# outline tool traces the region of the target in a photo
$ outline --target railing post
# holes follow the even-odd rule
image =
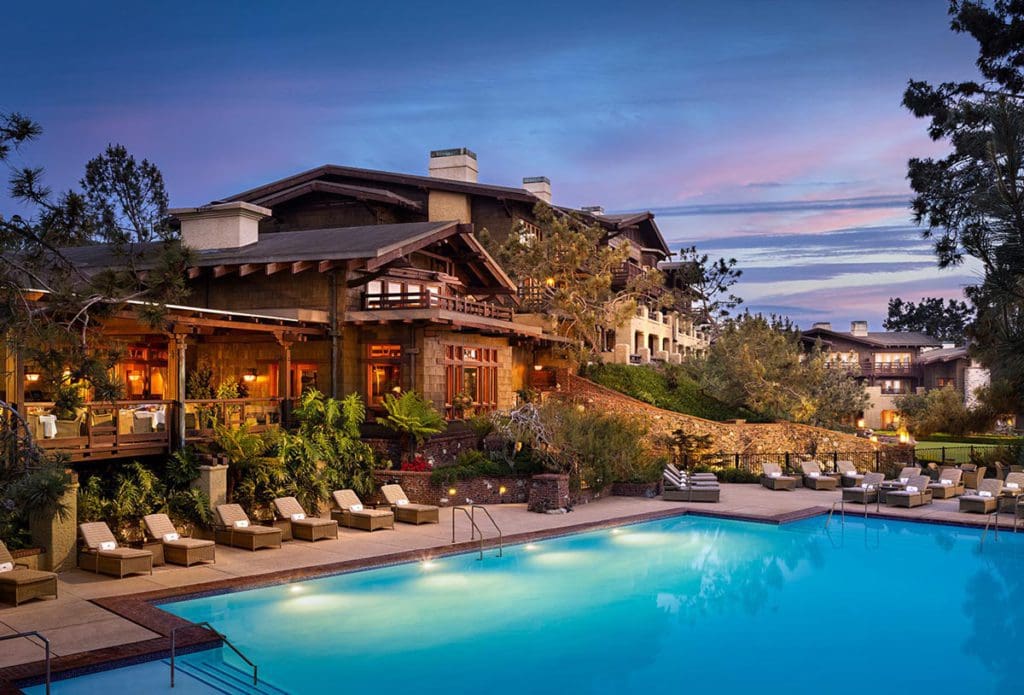
[[[880,462],[881,454],[880,450],[875,449],[875,472],[880,472]]]
[[[790,457],[790,452],[786,451],[784,455],[784,469],[787,474],[791,470]]]
[[[734,466],[737,470],[739,467],[740,455],[741,454],[737,453],[734,456]]]

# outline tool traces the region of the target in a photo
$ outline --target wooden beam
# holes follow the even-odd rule
[[[313,261],[296,261],[291,264],[291,270],[292,274],[298,274],[303,272],[312,268],[317,264]]]
[[[213,268],[213,272],[214,278],[219,278],[227,275],[234,272],[238,270],[237,266],[225,265],[218,265]]]
[[[199,267],[188,267],[187,275],[189,279],[195,279],[199,277],[202,273],[203,269]]]
[[[290,264],[281,262],[274,262],[272,263],[268,263],[265,267],[265,271],[267,276],[280,272],[289,268]]]
[[[243,264],[239,267],[239,276],[242,277],[252,274],[256,272],[263,267],[259,264],[254,264],[249,263]]]
[[[341,264],[337,261],[331,260],[325,260],[318,263],[318,272],[323,273],[328,272],[336,268],[340,267]]]

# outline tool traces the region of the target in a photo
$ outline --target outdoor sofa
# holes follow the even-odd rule
[[[121,578],[130,574],[152,573],[153,561],[153,553],[147,550],[120,547],[106,522],[88,522],[78,525],[83,546],[79,553],[78,566],[84,569]]]
[[[370,532],[380,529],[394,529],[395,517],[393,511],[381,509],[366,509],[355,491],[350,489],[334,491],[332,495],[336,508],[331,510],[331,518],[343,526],[363,530]]]
[[[716,503],[720,501],[720,486],[716,478],[698,478],[690,477],[686,473],[672,467],[664,469],[663,474],[664,484],[662,498],[667,501],[703,502]]]
[[[978,490],[971,494],[965,494],[959,498],[959,511],[965,513],[976,513],[987,514],[997,511],[1003,484],[1003,481],[994,478],[981,480]]]
[[[249,519],[239,504],[223,504],[217,506],[215,510],[217,521],[214,531],[215,542],[252,551],[264,548],[280,548],[282,544],[282,530],[278,528],[251,524]]]
[[[880,485],[884,479],[884,474],[871,472],[863,475],[860,483],[852,486],[843,487],[841,492],[843,501],[867,505],[878,500],[879,490]]]
[[[903,488],[886,491],[884,503],[893,506],[912,508],[932,503],[932,491],[928,488],[930,477],[923,475],[910,476]]]
[[[181,536],[177,529],[166,514],[151,514],[143,517],[143,522],[148,538],[161,542],[165,561],[169,563],[187,567],[200,562],[208,562],[215,563],[215,542],[211,540],[204,540]]]
[[[411,503],[400,485],[394,484],[381,486],[381,493],[387,502],[392,508],[396,521],[415,524],[430,523],[439,523],[439,506]]]
[[[281,497],[273,500],[273,504],[278,517],[288,521],[291,527],[292,536],[297,539],[313,542],[324,539],[338,539],[338,522],[332,519],[326,519],[318,517],[308,517],[301,505],[294,497]]]
[[[798,481],[796,477],[783,475],[780,465],[772,463],[766,463],[762,465],[763,470],[763,474],[761,478],[761,484],[765,487],[772,490],[794,490]]]
[[[29,569],[27,565],[15,561],[4,543],[0,540],[0,589],[0,602],[12,604],[16,607],[29,599],[51,597],[56,598],[58,594],[57,577],[55,573]]]
[[[821,464],[817,461],[802,461],[801,466],[803,474],[803,483],[805,487],[814,490],[823,490],[828,491],[835,490],[839,481],[835,478],[824,474],[821,469]]]

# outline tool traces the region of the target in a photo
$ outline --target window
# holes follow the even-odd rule
[[[497,390],[498,352],[496,348],[488,348],[469,346],[445,345],[446,396],[445,401],[446,413],[449,418],[457,418],[466,417],[477,412],[487,412],[497,409]]]
[[[881,382],[881,394],[894,395],[906,393],[904,381],[897,379],[886,379]]]
[[[936,379],[936,388],[955,387],[955,378],[944,378],[940,377]]]
[[[370,344],[367,349],[367,402],[371,407],[383,405],[384,397],[389,393],[398,393],[401,389],[401,367],[402,349],[400,345],[392,344]]]

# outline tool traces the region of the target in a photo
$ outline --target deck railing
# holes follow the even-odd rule
[[[185,438],[196,438],[200,439],[212,437],[217,425],[230,428],[238,427],[244,424],[252,431],[259,432],[283,423],[283,400],[279,398],[240,398],[236,399],[190,399],[185,401]]]
[[[169,449],[173,406],[171,401],[153,399],[137,401],[120,401],[89,403],[77,409],[74,418],[58,418],[52,402],[38,402],[26,403],[23,408],[25,419],[37,445],[44,450],[61,452],[74,459],[122,456],[160,452]]]
[[[480,302],[459,297],[447,296],[426,292],[411,292],[407,293],[365,293],[362,297],[362,309],[367,310],[405,310],[435,308],[475,316],[511,321],[514,313],[512,309],[485,302]]]

